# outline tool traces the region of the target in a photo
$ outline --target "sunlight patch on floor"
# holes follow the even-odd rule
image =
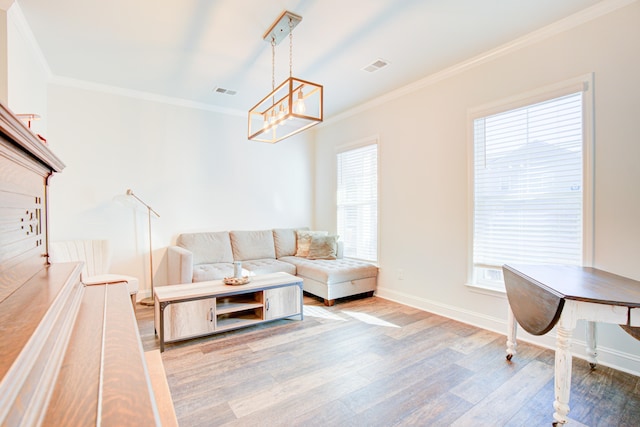
[[[343,310],[342,313],[352,317],[355,319],[365,323],[375,325],[388,327],[399,328],[401,327],[399,326],[381,319],[371,315],[364,313]]]
[[[345,321],[346,319],[343,318],[334,313],[333,313],[326,309],[322,307],[316,306],[310,306],[304,305],[303,310],[304,316],[314,317],[335,320]]]

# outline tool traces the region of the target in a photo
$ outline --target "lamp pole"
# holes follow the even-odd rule
[[[139,202],[147,208],[148,214],[148,222],[149,244],[149,254],[150,274],[151,296],[145,298],[140,301],[140,304],[150,306],[154,305],[154,291],[153,270],[152,241],[151,217],[152,211],[159,219],[160,215],[145,202],[135,195],[131,189],[127,189],[126,194],[132,196]]]

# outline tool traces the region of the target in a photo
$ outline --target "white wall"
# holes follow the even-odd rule
[[[506,300],[504,296],[476,292],[466,285],[471,242],[469,235],[470,223],[468,148],[469,125],[466,118],[469,109],[591,72],[595,73],[595,267],[640,280],[640,191],[640,168],[636,165],[640,157],[640,88],[636,83],[640,70],[640,2],[629,6],[512,52],[469,67],[444,79],[426,79],[416,90],[353,115],[321,126],[316,130],[316,228],[335,230],[335,147],[372,135],[379,135],[380,228],[380,258],[379,295],[502,332],[506,331]],[[599,337],[601,361],[640,374],[640,343],[612,325],[602,325]],[[551,346],[550,336],[536,341]],[[404,270],[404,280],[398,278],[398,269]]]
[[[54,82],[18,6],[14,4],[8,14],[8,73],[9,107],[16,113],[24,112],[41,114],[42,120],[32,123],[32,129],[47,138],[49,146],[66,165],[64,171],[51,179],[50,196],[50,236],[52,240],[103,238],[110,239],[113,252],[112,271],[140,277],[141,290],[138,299],[149,295],[150,283],[148,217],[144,207],[124,194],[130,188],[162,216],[152,219],[152,232],[155,286],[166,284],[166,246],[174,243],[178,233],[203,230],[255,229],[312,225],[312,147],[309,132],[273,145],[246,141],[246,118],[135,98],[119,90],[111,94],[103,90],[84,90],[81,83],[71,86]]]
[[[107,88],[88,90],[80,83],[73,86],[55,83],[18,7],[15,3],[8,12],[8,76],[9,108],[16,113],[37,113],[43,119],[32,123],[32,129],[47,138],[50,149],[67,165],[64,171],[51,179],[50,196],[50,236],[52,240],[103,238],[110,239],[113,254],[112,271],[140,277],[141,289],[138,299],[149,295],[150,283],[148,218],[146,208],[124,194],[130,188],[162,216],[152,219],[152,232],[155,286],[166,284],[166,248],[182,232],[206,230],[255,229],[312,225],[312,155],[311,134],[305,133],[274,145],[247,141],[246,117],[218,113],[126,96],[121,89],[109,94]]]
[[[64,171],[52,179],[50,193],[51,239],[58,240],[85,238],[109,238],[114,256],[111,270],[140,277],[145,288],[149,289],[148,238],[148,219],[146,207],[123,195],[129,188],[161,215],[152,219],[152,238],[154,250],[154,285],[166,284],[166,246],[172,244],[179,233],[204,230],[259,229],[307,225],[311,224],[312,149],[304,134],[273,145],[247,141],[246,118],[54,84],[50,84],[48,93],[49,135],[50,148],[68,165]]]
[[[50,73],[42,58],[41,54],[30,38],[31,34],[26,25],[18,4],[14,3],[8,11],[7,38],[9,60],[7,65],[8,83],[8,106],[15,113],[31,113],[40,115],[42,119],[31,122],[31,129],[47,139],[47,83]]]

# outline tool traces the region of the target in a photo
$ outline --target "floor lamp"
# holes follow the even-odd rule
[[[150,306],[154,305],[154,294],[153,271],[152,241],[151,226],[151,213],[155,214],[159,219],[160,215],[146,203],[133,193],[132,189],[127,189],[126,194],[134,198],[143,205],[147,208],[148,214],[149,241],[149,252],[150,274],[151,296],[145,298],[140,301],[140,304]]]

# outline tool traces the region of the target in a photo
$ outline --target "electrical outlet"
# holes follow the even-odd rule
[[[404,269],[401,269],[401,268],[397,270],[398,274],[398,280],[403,280],[404,278]]]

